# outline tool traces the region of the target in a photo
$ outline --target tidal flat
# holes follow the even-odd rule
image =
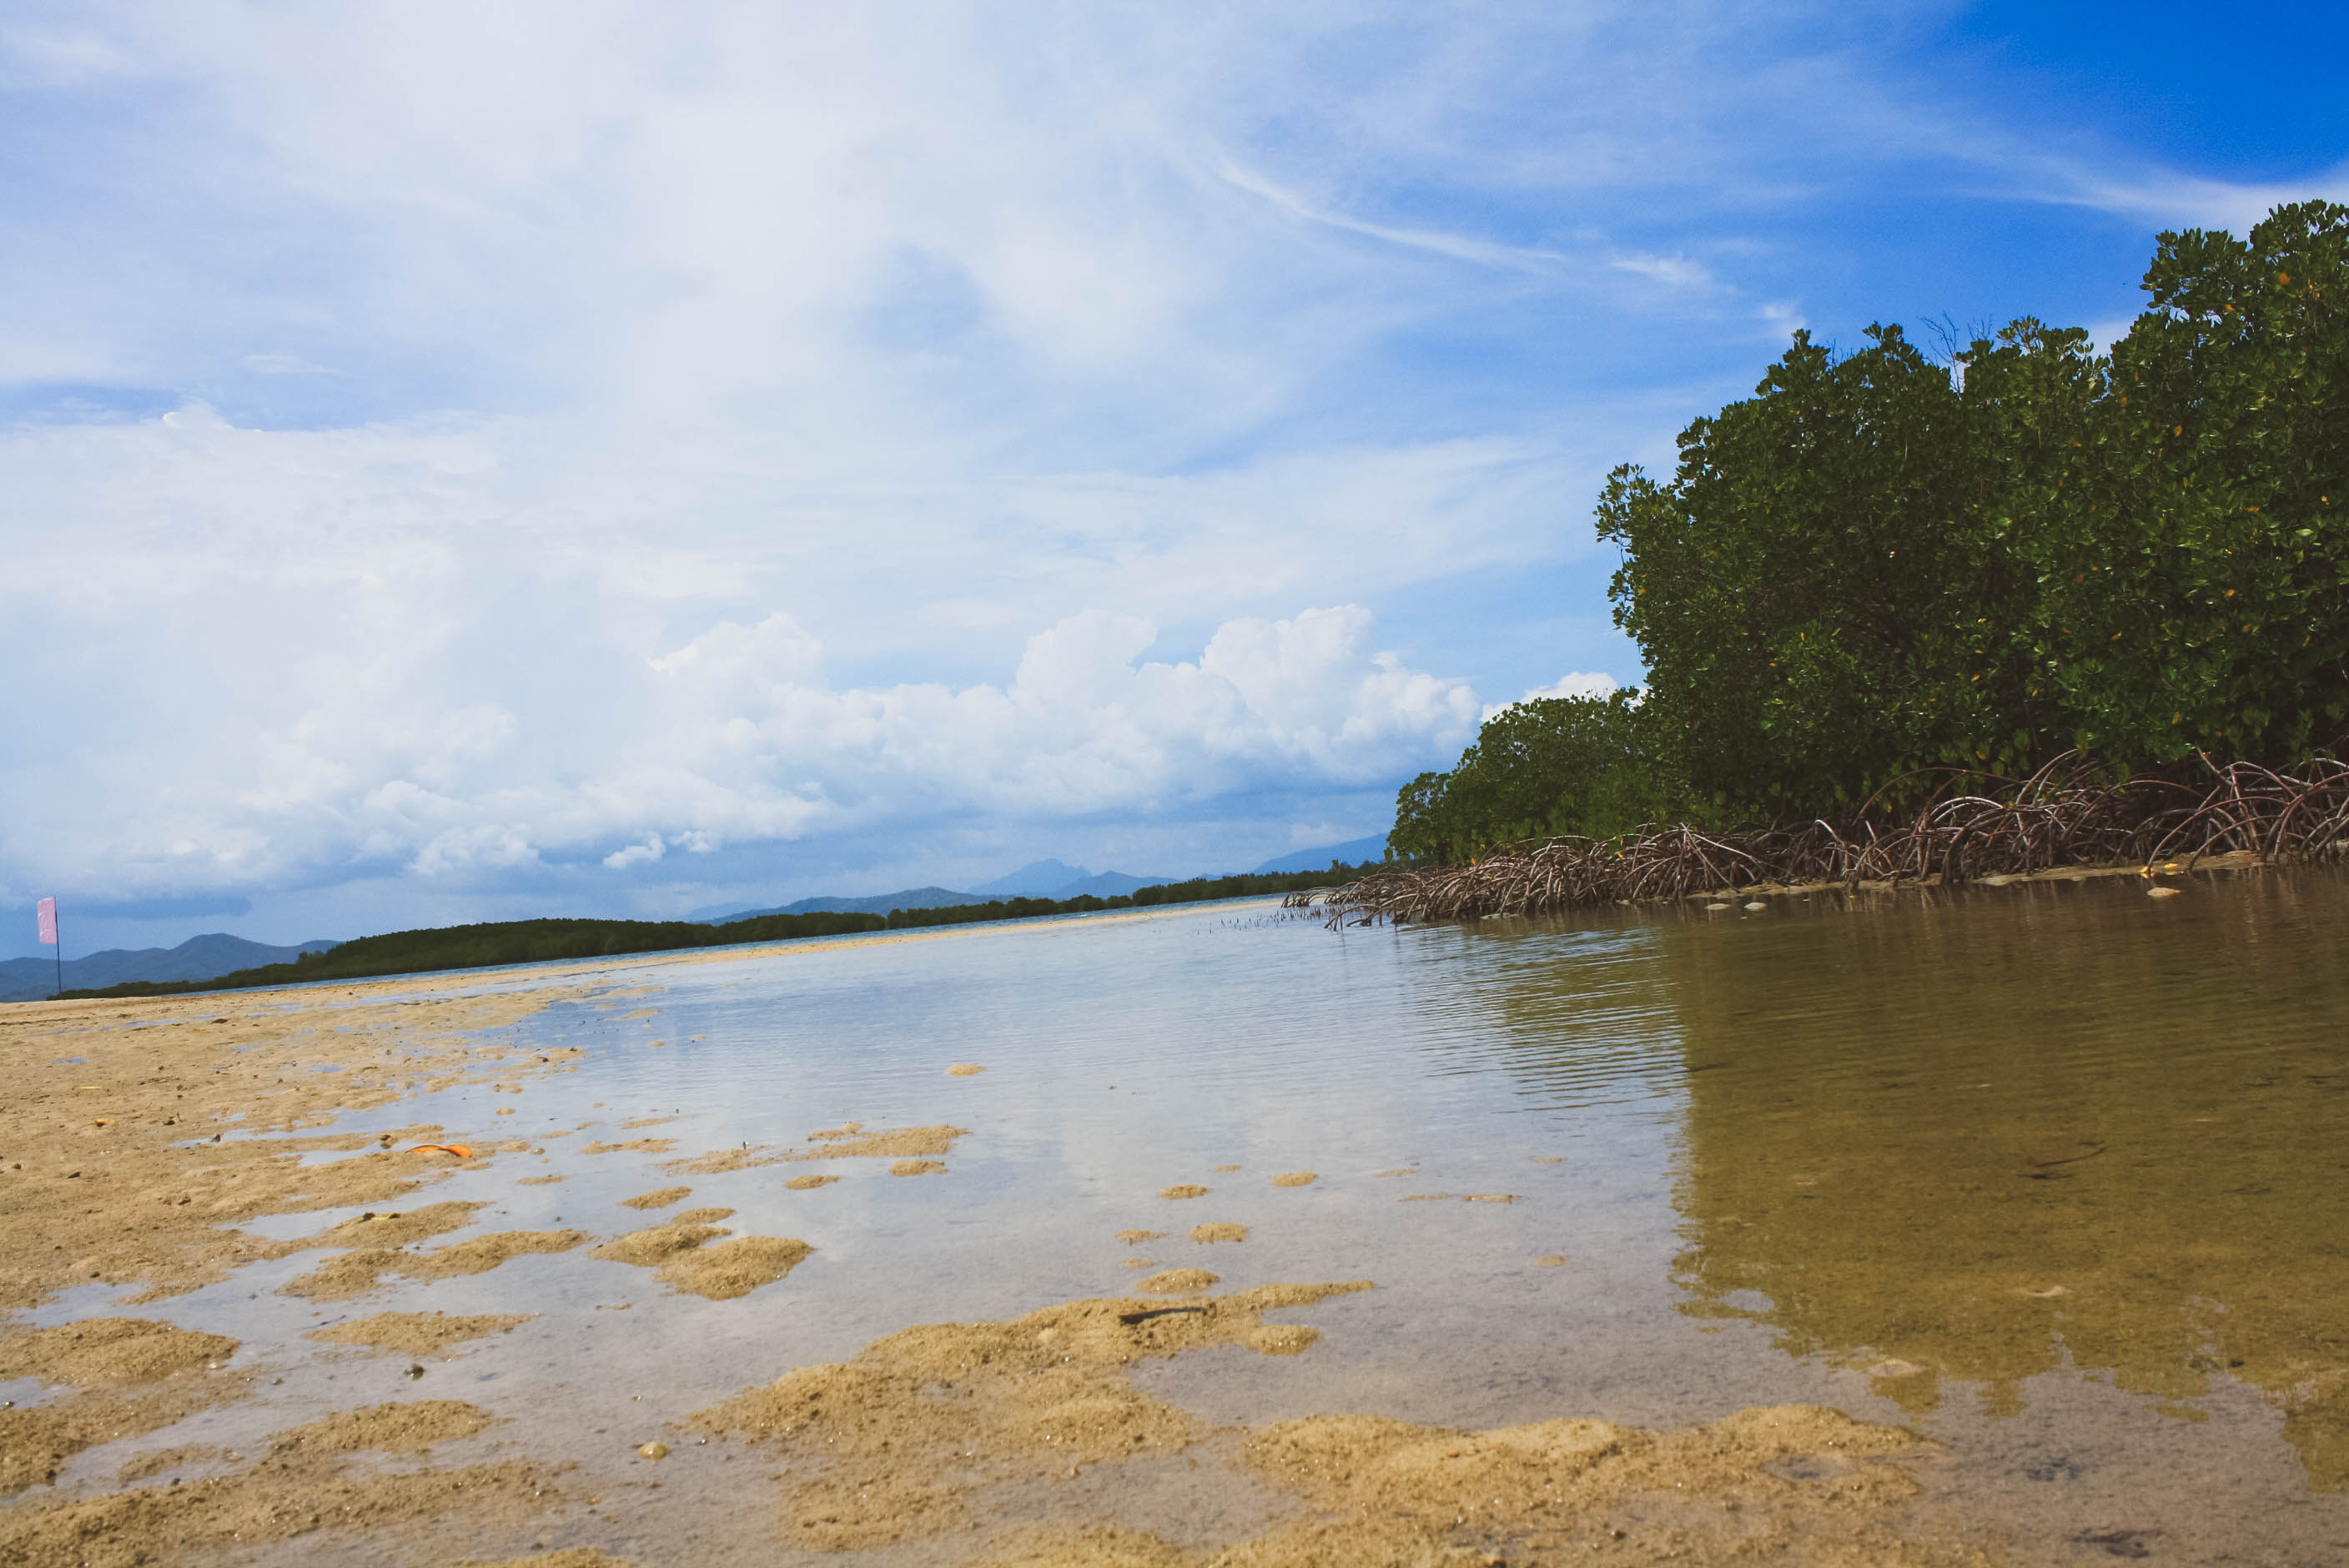
[[[15,1005],[0,1014],[0,1563],[1181,1565],[1738,1563],[2336,1564],[2349,1555],[2349,881],[2332,872],[2253,870],[2173,878],[2171,897],[2121,878],[1613,912],[1573,923],[1339,929],[1256,903],[173,999]]]

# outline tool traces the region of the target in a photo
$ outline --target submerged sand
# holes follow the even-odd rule
[[[688,1136],[574,1140],[417,1122],[381,1135],[335,1131],[336,1118],[462,1083],[526,1097],[537,1078],[577,1069],[580,1047],[524,1047],[493,1034],[559,1001],[613,1000],[614,990],[554,971],[538,988],[469,994],[458,981],[381,983],[227,996],[0,1008],[0,1068],[19,1089],[0,1105],[0,1378],[36,1379],[44,1397],[0,1412],[0,1564],[324,1561],[357,1539],[405,1542],[368,1560],[533,1563],[543,1568],[713,1561],[683,1541],[667,1552],[626,1523],[630,1510],[657,1508],[659,1480],[576,1460],[559,1387],[532,1419],[503,1419],[464,1398],[385,1399],[408,1377],[453,1377],[535,1315],[531,1312],[364,1311],[364,1299],[389,1287],[454,1287],[530,1256],[574,1253],[640,1272],[696,1313],[778,1290],[816,1250],[795,1237],[733,1233],[729,1208],[688,1209],[649,1226],[607,1212],[554,1228],[481,1229],[491,1205],[431,1189],[514,1162],[662,1154],[678,1175],[832,1161],[944,1178],[904,1187],[949,1191],[958,1126],[821,1129],[800,1146],[693,1150]],[[1542,1561],[1968,1562],[1971,1548],[1910,1507],[1933,1450],[1906,1432],[1805,1406],[1750,1410],[1698,1427],[1650,1432],[1576,1417],[1483,1432],[1417,1426],[1352,1409],[1247,1427],[1214,1426],[1135,1386],[1137,1368],[1196,1352],[1284,1357],[1312,1353],[1319,1331],[1287,1315],[1372,1284],[1263,1284],[1216,1296],[1210,1271],[1175,1267],[1138,1282],[1139,1296],[1076,1300],[1001,1322],[913,1326],[834,1365],[743,1367],[741,1391],[670,1430],[615,1435],[674,1455],[630,1462],[665,1476],[690,1460],[709,1506],[750,1533],[741,1556],[919,1548],[914,1562],[1254,1568]],[[264,1264],[294,1268],[273,1294],[319,1315],[357,1302],[360,1315],[260,1344],[111,1310],[33,1329],[25,1315],[93,1284],[123,1307],[161,1304]],[[1215,1542],[1133,1525],[1118,1499],[1175,1461],[1200,1485],[1260,1497],[1266,1526]],[[258,1445],[174,1439],[176,1424],[210,1412],[268,1408],[273,1369],[308,1353],[341,1357],[347,1403],[271,1428]],[[544,1304],[548,1325],[577,1338],[577,1379],[599,1376],[579,1318]],[[348,1216],[273,1241],[261,1221],[354,1209]],[[638,1222],[691,1195],[678,1184],[622,1201]],[[1215,1221],[1188,1231],[1197,1243],[1247,1241],[1247,1225]],[[807,1190],[843,1177],[776,1175],[775,1187]],[[1208,1188],[1177,1181],[1161,1197],[1206,1197]]]

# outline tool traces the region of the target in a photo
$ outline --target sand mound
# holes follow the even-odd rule
[[[271,1454],[341,1454],[369,1450],[418,1452],[439,1442],[458,1440],[476,1435],[493,1422],[489,1413],[462,1400],[433,1400],[406,1403],[389,1403],[356,1410],[339,1412],[272,1436]]]
[[[311,1331],[305,1337],[326,1342],[347,1344],[420,1357],[471,1339],[509,1332],[536,1315],[481,1315],[452,1316],[445,1314],[391,1312]]]
[[[561,1253],[577,1246],[589,1238],[577,1230],[496,1233],[423,1253],[387,1249],[361,1249],[336,1255],[315,1270],[281,1286],[281,1293],[322,1300],[346,1299],[373,1290],[385,1274],[399,1274],[420,1279],[438,1279],[486,1272],[520,1254]]]
[[[283,1284],[279,1293],[322,1301],[335,1301],[359,1295],[376,1288],[384,1274],[395,1272],[413,1254],[385,1249],[365,1249],[336,1254],[316,1268]]]
[[[737,1212],[730,1207],[702,1207],[680,1212],[669,1222],[677,1224],[714,1224],[730,1217]]]
[[[475,1559],[466,1559],[452,1564],[450,1568],[641,1568],[636,1560],[612,1557],[595,1549],[584,1547],[564,1549],[522,1558],[506,1559],[492,1563]]]
[[[1190,1239],[1198,1243],[1245,1243],[1249,1236],[1249,1228],[1243,1224],[1228,1222],[1201,1223],[1187,1232]]]
[[[487,1272],[519,1255],[564,1253],[589,1240],[585,1233],[569,1229],[558,1231],[518,1231],[493,1233],[415,1255],[412,1261],[401,1264],[399,1272],[419,1279],[436,1279]]]
[[[852,1158],[913,1159],[938,1157],[950,1153],[953,1140],[967,1135],[968,1130],[942,1124],[933,1126],[866,1133],[859,1122],[812,1132],[808,1140],[822,1147],[797,1150],[780,1150],[769,1146],[746,1146],[667,1162],[663,1169],[677,1175],[719,1174],[778,1163]]]
[[[85,1388],[109,1388],[147,1384],[183,1372],[208,1368],[234,1356],[240,1342],[224,1336],[182,1329],[170,1324],[136,1318],[94,1318],[38,1330],[13,1332],[0,1336],[0,1379],[28,1377]]]
[[[676,1149],[677,1140],[670,1138],[640,1138],[619,1141],[593,1141],[582,1146],[580,1152],[587,1154],[598,1154],[621,1151],[632,1151],[654,1153],[665,1153]]]
[[[788,1238],[749,1236],[714,1245],[709,1243],[731,1233],[715,1224],[678,1222],[634,1232],[595,1248],[591,1255],[636,1266],[655,1267],[657,1278],[675,1291],[717,1300],[734,1299],[783,1277],[814,1250],[805,1243]],[[722,1217],[731,1211],[694,1211],[687,1214],[711,1213]]]
[[[168,1543],[171,1560],[249,1556],[256,1547],[319,1531],[379,1537],[429,1517],[480,1528],[507,1527],[563,1501],[555,1467],[523,1461],[382,1474],[348,1473],[347,1458],[320,1452],[280,1455],[234,1472],[179,1486],[149,1486],[41,1508],[20,1508],[0,1516],[0,1563],[83,1564],[88,1568],[128,1568],[157,1562],[159,1546]]]
[[[812,1134],[811,1141],[825,1143],[825,1148],[791,1153],[783,1158],[795,1161],[825,1160],[843,1158],[878,1158],[897,1159],[947,1156],[955,1139],[968,1135],[968,1130],[941,1124],[888,1131],[864,1133],[854,1125]]]
[[[731,1233],[718,1225],[669,1223],[629,1233],[592,1249],[591,1256],[641,1267],[656,1267],[715,1238]]]
[[[691,1186],[678,1185],[658,1189],[621,1201],[622,1206],[642,1211],[664,1208],[681,1201],[692,1191]]]
[[[808,1244],[796,1239],[750,1236],[697,1249],[675,1259],[658,1270],[656,1276],[677,1291],[715,1300],[735,1299],[784,1277],[814,1250]]]
[[[70,1384],[84,1391],[34,1406],[0,1408],[0,1497],[53,1479],[59,1466],[84,1449],[167,1427],[197,1408],[243,1394],[243,1379],[213,1370],[239,1348],[236,1340],[142,1319],[90,1319],[45,1329],[0,1334],[0,1378],[34,1377],[49,1384]],[[134,1397],[118,1391],[127,1387],[140,1390]]]
[[[1135,1288],[1154,1294],[1193,1294],[1206,1290],[1219,1283],[1219,1276],[1208,1271],[1194,1268],[1179,1268],[1164,1272],[1137,1282]]]
[[[1318,1180],[1318,1174],[1310,1171],[1291,1171],[1277,1174],[1270,1178],[1270,1184],[1278,1187],[1289,1188],[1309,1185]]]
[[[1209,1194],[1210,1189],[1203,1185],[1193,1183],[1178,1183],[1162,1189],[1156,1195],[1162,1199],[1177,1200],[1195,1199]]]
[[[924,1159],[898,1160],[890,1167],[891,1176],[904,1177],[947,1173],[947,1168],[944,1161]]]
[[[322,1247],[398,1248],[459,1229],[471,1222],[473,1213],[488,1205],[481,1202],[445,1202],[405,1212],[365,1212],[320,1233],[274,1246],[266,1255],[279,1257]]]
[[[711,1151],[702,1155],[666,1162],[662,1169],[672,1174],[688,1175],[723,1174],[775,1163],[786,1157],[769,1146],[743,1147]]]
[[[979,1076],[987,1070],[984,1066],[967,1063],[955,1063],[947,1069],[947,1075],[960,1078]]]
[[[1123,1245],[1133,1246],[1143,1242],[1164,1238],[1166,1233],[1153,1230],[1138,1229],[1126,1229],[1116,1233],[1115,1239]]]
[[[786,1189],[799,1191],[812,1190],[837,1182],[841,1179],[835,1175],[803,1174],[788,1180],[782,1184]]]
[[[781,1520],[788,1544],[820,1551],[858,1550],[923,1538],[962,1527],[971,1517],[973,1493],[983,1481],[1064,1475],[1071,1467],[1179,1450],[1199,1435],[1195,1418],[1133,1388],[1126,1372],[1134,1363],[1219,1344],[1257,1345],[1268,1333],[1261,1314],[1369,1287],[1364,1284],[1268,1286],[1194,1305],[1170,1307],[1145,1301],[1100,1299],[1051,1307],[1007,1323],[916,1326],[880,1340],[848,1363],[804,1367],[690,1418],[689,1428],[714,1436],[736,1432],[781,1448],[791,1484]],[[1272,1346],[1278,1354],[1303,1346],[1283,1339]]]
[[[1146,1532],[1115,1526],[1039,1527],[1013,1532],[997,1541],[994,1552],[973,1568],[1194,1568],[1198,1559]]]
[[[1593,1545],[1593,1514],[1642,1496],[1668,1500],[1671,1506],[1613,1521],[1645,1525],[1652,1540],[1616,1550],[1620,1560],[1649,1561],[1667,1542],[1692,1560],[1742,1559],[1906,1563],[1931,1561],[1906,1548],[1885,1522],[1865,1516],[1912,1495],[1917,1482],[1905,1469],[1857,1462],[1913,1449],[1917,1440],[1903,1429],[1861,1423],[1829,1408],[1793,1406],[1745,1410],[1709,1425],[1654,1434],[1588,1419],[1564,1419],[1479,1432],[1424,1427],[1365,1416],[1328,1416],[1277,1424],[1249,1436],[1242,1462],[1263,1477],[1303,1493],[1314,1511],[1250,1544],[1242,1560],[1271,1565],[1330,1561],[1433,1561],[1444,1547],[1506,1539],[1509,1561],[1551,1562]],[[1766,1467],[1797,1458],[1833,1476],[1831,1482],[1785,1480]]]

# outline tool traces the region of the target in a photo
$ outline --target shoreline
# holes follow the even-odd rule
[[[205,998],[322,993],[338,987],[368,987],[419,982],[460,982],[464,977],[529,974],[569,975],[656,965],[730,962],[812,951],[834,951],[892,943],[1061,927],[1079,923],[1096,924],[1169,918],[1202,911],[1268,904],[1277,909],[1285,894],[1250,894],[1232,899],[1144,908],[1066,913],[837,935],[761,941],[720,946],[647,950],[644,952],[488,965],[476,968],[431,970],[206,990],[194,989],[159,995],[81,995],[0,1003],[0,1007],[108,1006],[135,1003],[200,1002]]]

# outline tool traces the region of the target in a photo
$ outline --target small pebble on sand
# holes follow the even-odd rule
[[[2165,898],[2177,896],[2180,890],[2169,887],[2156,886],[2147,889],[2147,896],[2156,898]]]
[[[637,1452],[644,1459],[657,1460],[666,1458],[669,1451],[666,1445],[657,1441],[649,1441],[639,1446]]]

